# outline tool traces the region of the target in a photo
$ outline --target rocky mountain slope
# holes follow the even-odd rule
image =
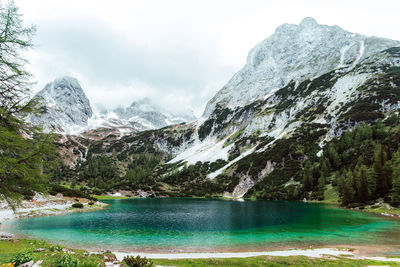
[[[179,195],[223,194],[234,197],[253,196],[269,199],[297,199],[308,196],[308,190],[313,191],[320,176],[316,175],[311,190],[303,186],[303,176],[307,176],[307,164],[315,164],[317,170],[328,164],[326,175],[335,176],[334,172],[344,172],[335,161],[333,144],[347,132],[353,131],[357,134],[365,123],[376,126],[382,119],[389,128],[386,132],[390,137],[398,119],[394,119],[400,108],[400,42],[350,33],[336,26],[319,25],[312,18],[306,18],[298,25],[285,24],[279,27],[274,34],[250,51],[246,65],[210,100],[202,117],[194,122],[164,128],[127,136],[117,140],[98,140],[88,147],[88,159],[109,156],[118,163],[122,171],[121,178],[115,180],[115,184],[126,188],[135,181],[136,167],[141,165],[136,160],[144,155],[157,158],[159,164],[148,164],[152,180],[141,180],[140,185],[160,194]],[[387,145],[387,154],[393,154],[398,144]],[[339,178],[328,182],[321,178],[323,184],[337,185]],[[380,141],[386,135],[365,135]],[[352,136],[348,139],[361,141],[363,137]],[[364,151],[371,151],[371,146],[366,142]],[[379,131],[374,128],[365,130],[369,132]],[[372,164],[367,160],[365,164]]]
[[[184,114],[174,114],[163,110],[157,107],[148,99],[144,99],[140,101],[134,102],[127,108],[118,108],[114,110],[104,110],[99,113],[95,113],[92,108],[89,100],[85,94],[77,79],[71,77],[65,76],[54,81],[46,85],[44,89],[37,93],[34,97],[40,99],[42,103],[42,109],[41,113],[27,119],[36,125],[42,125],[46,131],[52,131],[63,134],[79,134],[89,131],[89,133],[101,129],[106,133],[114,133],[125,134],[134,132],[161,128],[169,125],[191,121],[196,119],[193,114],[189,111]]]
[[[260,97],[265,97],[270,92],[286,86],[290,81],[301,82],[307,79],[315,78],[334,69],[347,68],[354,68],[359,62],[375,53],[394,46],[399,46],[399,42],[375,37],[370,37],[348,32],[337,26],[320,25],[312,18],[305,18],[299,25],[285,24],[278,27],[273,35],[257,45],[249,53],[246,64],[209,102],[204,113],[208,117],[218,104],[222,107],[234,108],[245,105]]]
[[[46,131],[54,130],[56,132],[60,132],[73,133],[84,127],[88,124],[88,120],[92,117],[93,113],[90,103],[79,83],[75,78],[69,77],[62,77],[46,85],[44,89],[37,93],[34,97],[42,100],[42,109],[40,115],[29,118],[32,123],[37,125],[42,124]]]
[[[341,128],[350,126],[355,121],[343,119],[348,108],[365,98],[365,93],[357,89],[367,82],[375,80],[393,66],[398,66],[397,49],[385,50],[393,47],[400,46],[400,42],[374,37],[367,37],[347,32],[336,26],[319,25],[312,18],[306,18],[298,25],[284,24],[277,29],[274,35],[259,44],[250,51],[246,66],[235,75],[208,104],[203,116],[195,124],[185,126],[196,130],[191,140],[177,148],[160,141],[159,148],[177,154],[173,162],[184,160],[190,163],[207,160],[207,154],[211,153],[214,157],[226,160],[233,143],[228,146],[223,145],[234,135],[240,132],[240,136],[269,136],[276,139],[281,138],[306,123],[329,124],[328,139],[341,133]],[[394,110],[397,106],[386,105],[384,110]],[[394,103],[396,99],[387,99],[385,103]]]

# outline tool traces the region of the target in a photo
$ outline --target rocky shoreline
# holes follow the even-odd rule
[[[59,194],[55,196],[47,196],[40,194],[36,194],[32,200],[23,200],[19,206],[15,211],[5,202],[0,202],[0,238],[11,234],[5,231],[3,226],[6,221],[29,217],[50,216],[58,215],[75,212],[81,212],[92,211],[106,208],[108,204],[99,201],[93,202],[83,198],[78,198],[64,197],[63,195]],[[71,206],[75,203],[81,203],[84,208],[74,208]]]

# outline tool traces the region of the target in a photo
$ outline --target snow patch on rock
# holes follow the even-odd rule
[[[199,161],[204,162],[208,161],[213,162],[219,159],[226,160],[228,159],[228,151],[232,148],[234,144],[229,145],[224,147],[225,142],[229,137],[222,140],[218,141],[216,137],[210,137],[200,142],[198,141],[192,146],[178,155],[167,163],[176,163],[180,161],[184,161],[189,164],[194,164]]]
[[[377,52],[396,46],[400,46],[400,42],[386,39],[355,34],[346,31],[337,26],[320,25],[314,19],[306,18],[299,25],[289,24],[284,24],[278,27],[273,35],[257,45],[249,53],[246,64],[208,103],[203,116],[207,117],[213,112],[217,103],[224,107],[234,109],[239,106],[243,106],[260,97],[267,95],[272,89],[285,87],[290,81],[302,81],[321,75],[337,68],[354,68],[360,61]]]

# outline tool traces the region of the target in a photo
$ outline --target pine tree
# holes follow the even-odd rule
[[[32,101],[28,101],[29,97],[30,86],[29,79],[31,75],[25,69],[26,59],[20,53],[32,46],[31,38],[35,32],[35,27],[24,28],[22,25],[22,16],[18,13],[18,9],[12,1],[5,5],[0,5],[0,119],[1,125],[8,127],[19,127],[20,121],[16,119],[25,113],[29,113],[33,111],[36,103]]]
[[[400,149],[395,153],[393,154],[392,163],[392,173],[393,187],[392,191],[391,198],[392,205],[396,206],[400,206]]]
[[[369,198],[368,185],[367,178],[368,172],[368,168],[364,165],[362,165],[360,169],[359,175],[358,178],[358,198],[359,202],[363,203],[367,202]]]
[[[349,131],[347,131],[344,136],[344,139],[345,149],[348,149],[352,147],[353,145],[353,132]]]
[[[321,175],[324,175],[325,177],[327,176],[329,171],[328,170],[328,169],[325,158],[322,156],[320,160],[321,171]]]
[[[355,196],[356,192],[358,192],[358,185],[357,181],[358,177],[358,168],[359,170],[358,166],[357,169],[353,171],[349,170],[348,169],[347,176],[349,178],[350,184],[352,188],[353,192],[353,196]]]
[[[383,146],[381,145],[377,145],[374,154],[374,162],[373,166],[375,171],[376,177],[376,181],[375,179],[376,184],[374,192],[376,197],[381,197],[387,194],[389,189],[389,181],[387,170],[384,169],[385,163],[387,160],[387,156]]]
[[[29,101],[30,85],[29,81],[30,75],[25,69],[26,59],[20,55],[22,51],[32,46],[31,38],[35,31],[35,27],[23,28],[22,19],[13,1],[12,1],[5,5],[0,5],[0,198],[8,202],[14,208],[20,199],[24,196],[31,195],[36,191],[45,191],[47,176],[43,174],[43,166],[48,164],[48,160],[54,150],[52,143],[52,135],[42,134],[39,128],[26,125],[22,118],[36,110],[37,101]]]
[[[318,182],[321,175],[320,167],[318,163],[315,163],[312,168],[312,184],[314,185],[318,185]]]
[[[352,188],[351,182],[349,177],[345,177],[344,182],[342,196],[342,204],[343,206],[347,206],[349,204],[353,202],[354,191]]]
[[[325,187],[325,183],[326,183],[324,175],[321,175],[318,180],[317,192],[317,196],[318,200],[323,200],[324,198]]]
[[[328,147],[328,152],[329,158],[333,166],[336,168],[340,167],[340,159],[339,155],[336,150],[335,146],[331,143],[330,143]]]
[[[392,177],[393,171],[392,162],[393,161],[389,160],[385,162],[384,169],[383,167],[385,177],[387,177],[387,193],[389,192],[392,187]]]
[[[358,128],[356,131],[355,136],[355,146],[359,146],[363,140],[368,140],[372,138],[373,131],[372,130],[371,126],[363,122]]]
[[[383,139],[385,135],[385,130],[384,128],[385,126],[382,120],[383,119],[379,119],[377,123],[375,125],[374,130],[373,132],[376,139]]]
[[[341,192],[343,192],[345,176],[346,169],[342,174],[335,173],[334,176],[337,182],[338,191]]]
[[[310,161],[307,161],[304,168],[303,173],[303,183],[302,181],[303,186],[303,190],[305,191],[309,191],[312,189],[313,185],[312,173]]]

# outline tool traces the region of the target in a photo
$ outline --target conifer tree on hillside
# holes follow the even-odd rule
[[[391,195],[391,200],[393,205],[398,206],[400,206],[400,150],[399,150],[395,153],[394,154],[392,160],[392,167],[393,173],[392,177],[393,181],[393,191]]]
[[[367,178],[368,168],[364,165],[362,165],[360,169],[359,175],[358,178],[358,186],[357,184],[358,189],[358,193],[359,201],[362,203],[367,202],[369,198],[368,185]]]
[[[18,13],[18,9],[15,5],[14,0],[6,3],[0,2],[0,199],[6,200],[13,208],[22,197],[32,196],[35,191],[45,191],[46,177],[43,173],[43,169],[47,163],[48,156],[54,152],[51,135],[43,134],[39,128],[30,126],[25,123],[23,118],[37,110],[37,102],[30,99],[30,80],[31,75],[25,68],[27,61],[20,53],[25,50],[32,47],[32,37],[35,32],[35,26],[26,27],[22,26],[22,15]]]

